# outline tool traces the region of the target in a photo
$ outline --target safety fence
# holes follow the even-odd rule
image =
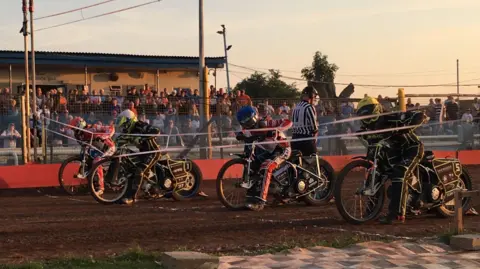
[[[189,158],[205,158],[205,153],[199,148],[211,145],[211,158],[226,158],[229,153],[242,151],[242,145],[234,138],[233,126],[235,122],[235,112],[239,107],[248,103],[254,105],[261,115],[269,115],[274,119],[291,118],[291,111],[298,99],[283,99],[279,98],[259,99],[238,98],[220,95],[210,98],[209,111],[213,123],[210,128],[201,132],[206,134],[198,135],[204,122],[208,120],[200,117],[204,101],[196,96],[172,96],[155,98],[149,94],[143,95],[115,96],[70,94],[65,98],[61,93],[49,92],[37,98],[37,119],[45,118],[34,122],[32,116],[29,120],[30,142],[33,147],[35,129],[40,153],[41,151],[44,163],[56,163],[79,151],[79,143],[73,139],[73,130],[66,125],[76,116],[81,116],[90,124],[110,125],[114,123],[118,114],[126,108],[130,108],[136,112],[140,120],[146,121],[160,129],[163,135],[157,139],[162,147],[174,152],[190,146]],[[315,105],[318,113],[319,135],[317,145],[320,154],[326,156],[337,155],[360,154],[366,150],[356,137],[331,137],[354,133],[359,128],[359,122],[352,119],[358,99],[322,99]],[[474,149],[480,140],[478,133],[478,124],[474,121],[467,122],[460,119],[440,123],[436,118],[416,130],[427,149],[440,150]],[[14,165],[22,162],[20,145],[22,140],[20,98],[4,93],[0,96],[0,128],[6,135],[0,137],[3,142],[0,152],[0,165]],[[396,99],[380,100],[386,111],[393,110],[396,104]],[[423,104],[419,107],[427,112],[429,104]],[[231,148],[218,147],[226,145],[238,145]],[[207,142],[207,137],[211,137],[211,143]],[[287,137],[292,134],[287,130]],[[10,130],[13,124],[15,130]]]

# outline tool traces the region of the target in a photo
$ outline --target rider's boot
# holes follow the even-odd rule
[[[135,172],[134,178],[128,181],[127,185],[128,184],[126,192],[124,196],[119,202],[119,204],[127,205],[131,205],[135,203],[136,198],[138,191],[139,188],[141,188],[143,181],[143,170],[142,170],[138,168]]]
[[[265,203],[259,196],[260,192],[258,184],[256,184],[247,190],[246,201],[246,205],[245,203],[246,208],[247,208],[254,211],[259,211],[263,210]]]
[[[406,201],[402,202],[401,200],[409,193],[405,193],[402,195],[404,184],[400,181],[393,181],[392,179],[390,203],[388,209],[388,214],[378,219],[381,224],[399,224],[405,222],[405,209],[403,209],[406,205]],[[403,214],[399,213],[403,211]]]
[[[263,210],[265,205],[265,201],[264,201],[258,197],[252,197],[251,199],[247,200],[246,207],[251,210],[254,211],[261,211]]]
[[[378,221],[379,221],[380,224],[390,225],[393,224],[401,224],[405,223],[405,216],[401,216],[395,213],[388,213],[387,215],[380,217]]]

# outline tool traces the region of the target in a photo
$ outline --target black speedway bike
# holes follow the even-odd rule
[[[354,224],[361,224],[376,219],[383,210],[386,197],[390,199],[391,195],[390,185],[387,187],[389,167],[388,157],[383,152],[391,146],[383,140],[378,143],[369,143],[366,156],[357,156],[339,172],[335,185],[334,194],[337,209],[343,218],[348,222]],[[406,184],[408,184],[407,213],[417,215],[423,212],[434,211],[441,217],[454,217],[454,192],[458,190],[472,190],[472,184],[471,178],[465,167],[456,158],[435,158],[432,151],[425,151],[424,156],[420,163],[414,168],[412,173],[406,178]],[[470,198],[463,198],[462,204],[464,211],[469,209]],[[352,205],[347,204],[350,199],[354,200]],[[355,179],[360,181],[355,183]]]
[[[162,153],[162,157],[152,168],[142,181],[141,186],[133,186],[141,189],[147,199],[154,199],[164,197],[171,197],[175,200],[184,200],[196,196],[199,191],[203,180],[203,176],[199,167],[191,160],[186,158],[178,159],[172,159],[168,153]],[[112,157],[108,157],[98,162],[92,166],[91,171],[88,176],[88,186],[93,197],[98,202],[104,204],[112,204],[116,203],[123,198],[126,192],[129,180],[135,180],[134,177],[136,169],[136,164],[140,161],[134,150],[123,144]],[[100,185],[97,176],[99,169],[103,169],[104,179],[104,190],[100,189]]]
[[[273,172],[269,190],[269,194],[274,195],[274,203],[284,204],[293,202],[302,201],[308,205],[317,205],[326,203],[331,199],[332,195],[333,184],[335,180],[335,175],[332,167],[328,162],[316,155],[308,156],[302,156],[301,152],[297,151],[293,151],[289,160],[285,162]],[[253,136],[245,139],[246,146],[243,154],[235,154],[238,158],[231,159],[222,166],[217,176],[216,185],[217,196],[223,205],[230,210],[241,210],[246,209],[245,204],[245,198],[247,190],[251,188],[261,188],[261,184],[263,175],[258,172],[262,161],[262,156],[266,152],[255,144],[263,137]],[[230,187],[233,187],[230,193]]]

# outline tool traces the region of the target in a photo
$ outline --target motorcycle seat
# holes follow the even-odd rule
[[[292,150],[291,157],[302,157],[302,152],[298,150]]]

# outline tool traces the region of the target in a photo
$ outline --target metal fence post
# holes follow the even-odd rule
[[[28,162],[28,156],[29,152],[28,151],[28,147],[27,132],[28,128],[25,110],[26,104],[24,95],[23,94],[20,98],[21,115],[22,137],[22,158],[23,164],[29,163]]]
[[[42,142],[41,141],[42,147],[42,153],[43,163],[46,164],[47,162],[47,150],[46,146],[47,142],[47,136],[46,138],[47,133],[46,128],[46,122],[45,115],[43,115],[42,120],[42,130],[41,134]]]

